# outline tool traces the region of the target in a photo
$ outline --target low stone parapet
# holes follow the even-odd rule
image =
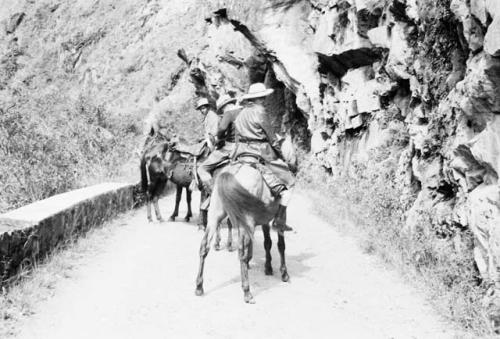
[[[134,184],[104,183],[53,196],[44,200],[38,201],[15,210],[0,215],[0,285],[4,284],[17,273],[20,267],[32,264],[69,238],[85,232],[94,226],[98,225],[122,212],[129,210],[134,206]]]

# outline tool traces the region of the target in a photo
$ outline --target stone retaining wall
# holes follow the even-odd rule
[[[129,210],[136,205],[135,200],[136,192],[134,184],[112,183],[105,183],[84,188],[57,195],[0,215],[0,286],[6,284],[23,266],[30,265],[46,255],[57,246],[73,236],[84,233],[94,226],[98,225],[122,212]]]

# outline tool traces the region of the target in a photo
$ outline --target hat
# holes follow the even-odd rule
[[[209,105],[209,102],[207,98],[201,98],[197,101],[196,108],[196,109],[200,109],[202,106]]]
[[[217,104],[216,104],[218,112],[219,111],[227,104],[236,102],[236,98],[233,98],[226,94],[224,94],[217,100]]]
[[[241,97],[241,101],[245,100],[250,99],[268,96],[269,95],[275,90],[271,89],[267,89],[265,85],[262,83],[255,83],[251,85],[250,85],[249,89],[247,94],[246,94]]]

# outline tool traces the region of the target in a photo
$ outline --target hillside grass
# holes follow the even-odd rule
[[[117,117],[107,114],[102,106],[95,105],[88,97],[80,96],[73,100],[53,89],[38,96],[17,95],[15,103],[0,111],[0,201],[0,213],[47,197],[79,187],[107,180],[134,180],[129,167],[133,167],[134,151],[141,134],[139,120],[133,117]]]
[[[438,312],[450,321],[470,333],[472,337],[481,336],[489,336],[493,334],[482,303],[487,287],[482,285],[473,259],[473,236],[469,230],[460,231],[450,238],[440,238],[431,231],[430,215],[421,215],[420,226],[417,232],[406,231],[404,226],[406,208],[399,198],[403,195],[395,181],[395,171],[388,167],[383,170],[360,166],[348,177],[334,178],[312,160],[302,162],[299,178],[300,185],[309,191],[316,204],[317,212],[328,220],[335,220],[341,231],[358,238],[362,249],[367,253],[375,255],[402,273],[404,277],[425,294]],[[342,222],[341,218],[346,218],[350,222]]]

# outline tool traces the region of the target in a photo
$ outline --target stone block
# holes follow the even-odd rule
[[[484,279],[491,282],[500,283],[500,209],[499,205],[500,197],[500,191],[498,185],[482,185],[469,194],[470,227],[476,239],[476,249],[475,253],[477,262]]]
[[[480,163],[485,164],[490,168],[494,170],[498,179],[500,172],[499,163],[500,165],[500,115],[495,115],[492,121],[487,125],[486,129],[470,141],[468,144],[473,155]]]
[[[387,62],[386,69],[392,78],[409,79],[411,75],[410,69],[413,65],[414,62],[412,54],[412,49],[408,46],[407,30],[410,29],[406,24],[398,22],[393,27],[391,33],[391,40],[389,53]]]
[[[500,15],[497,15],[492,22],[488,28],[487,32],[484,38],[484,50],[492,56],[496,57],[500,57]]]
[[[84,188],[57,195],[0,215],[0,285],[4,283],[7,279],[16,274],[23,262],[31,263],[49,253],[58,245],[72,236],[80,234],[122,212],[129,210],[133,205],[133,199],[134,184],[105,183]]]
[[[389,27],[385,25],[384,26],[380,26],[372,29],[367,32],[370,41],[374,46],[378,47],[389,48],[390,44]]]
[[[488,18],[487,17],[486,0],[470,0],[470,5],[471,13],[480,21],[483,26],[486,26]]]
[[[378,96],[373,94],[367,93],[361,98],[356,99],[357,107],[357,112],[360,113],[370,113],[372,112],[380,109],[380,101]]]

